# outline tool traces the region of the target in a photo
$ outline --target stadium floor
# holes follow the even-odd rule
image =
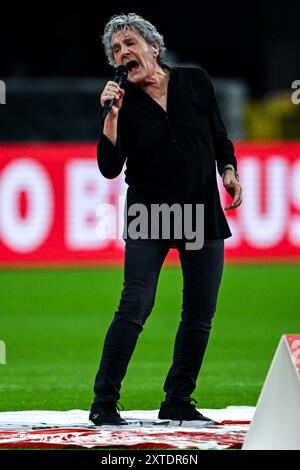
[[[1,319],[0,338],[6,345],[6,365],[0,365],[0,411],[44,409],[53,410],[88,409],[93,396],[92,389],[104,336],[118,303],[123,280],[122,268],[95,268],[87,268],[0,270]],[[282,334],[300,332],[299,309],[299,287],[300,265],[230,265],[226,264],[210,340],[194,397],[198,401],[197,408],[223,408],[230,405],[255,405],[275,350]],[[121,402],[125,409],[156,409],[164,397],[163,384],[171,362],[174,339],[180,316],[182,281],[180,267],[165,266],[161,272],[155,307],[141,334],[121,390]]]

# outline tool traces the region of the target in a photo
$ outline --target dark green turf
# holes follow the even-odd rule
[[[118,303],[123,277],[122,269],[112,268],[105,269],[86,268],[82,269],[42,270],[10,270],[0,271],[0,296],[1,302],[0,339],[6,341],[7,365],[0,365],[0,411],[12,410],[43,409],[63,410],[72,409],[89,409],[93,395],[92,388],[104,336]],[[278,342],[283,333],[300,333],[299,306],[299,290],[300,266],[253,266],[249,265],[237,266],[226,265],[211,336],[204,363],[194,396],[198,401],[198,407],[212,408],[230,405],[255,405],[259,393]],[[140,337],[122,387],[121,402],[126,409],[157,409],[164,396],[162,388],[171,360],[175,334],[180,316],[182,282],[180,268],[164,267],[160,277],[155,307]]]

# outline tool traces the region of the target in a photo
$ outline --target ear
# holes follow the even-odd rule
[[[153,53],[156,58],[159,54],[159,47],[157,43],[154,43],[152,46]]]

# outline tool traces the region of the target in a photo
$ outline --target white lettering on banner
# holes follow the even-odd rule
[[[126,188],[129,186],[124,182],[125,175],[122,174],[109,183],[109,192],[114,194],[114,205],[110,204],[99,204],[96,211],[98,219],[97,230],[97,236],[101,238],[107,238],[112,241],[116,249],[124,249],[123,231],[124,227],[124,211],[126,196]]]
[[[83,159],[74,159],[67,165],[66,172],[66,243],[69,249],[76,250],[88,250],[101,249],[110,243],[109,239],[102,239],[97,236],[97,223],[96,210],[99,204],[104,204],[109,202],[110,181],[101,176],[94,161]]]
[[[3,242],[7,247],[16,252],[24,253],[31,252],[39,248],[45,240],[49,232],[53,219],[53,189],[48,175],[42,165],[34,160],[25,158],[15,160],[5,166],[2,172],[0,180],[0,235]],[[22,192],[26,195],[28,203],[28,209],[24,218],[19,212],[18,203],[19,199]]]
[[[243,204],[242,211],[239,213],[245,239],[254,247],[259,248],[271,248],[275,246],[284,238],[287,227],[289,203],[287,196],[288,164],[285,158],[275,156],[269,158],[262,166],[258,161],[253,158],[246,158],[241,161],[240,166],[244,191]],[[261,207],[261,194],[262,190],[261,175],[264,170],[266,175],[265,190],[266,199],[265,203],[266,209],[262,214]]]
[[[300,211],[300,160],[293,164],[290,183],[291,193],[291,205]],[[290,242],[296,246],[300,246],[300,215],[292,214],[290,224],[290,229],[288,233],[289,238]]]

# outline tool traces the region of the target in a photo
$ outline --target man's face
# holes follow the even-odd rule
[[[128,74],[128,80],[135,83],[143,82],[147,77],[151,77],[157,64],[155,53],[157,54],[158,50],[155,45],[149,45],[140,34],[132,30],[126,30],[115,33],[112,37],[112,48],[116,65],[123,65],[127,64],[131,61],[136,61],[137,65],[131,69]]]

